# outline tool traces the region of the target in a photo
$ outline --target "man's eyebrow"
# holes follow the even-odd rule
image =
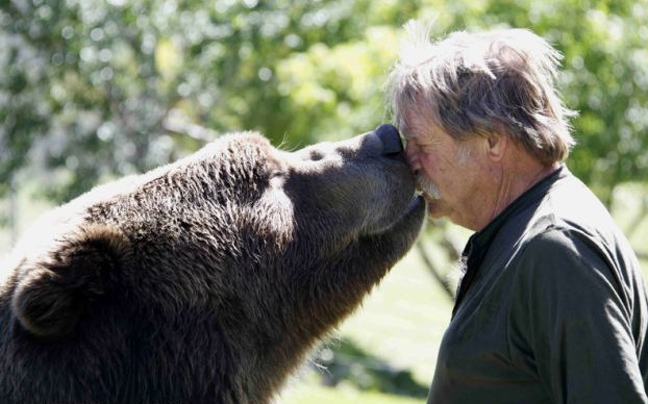
[[[417,131],[413,130],[412,126],[408,124],[405,122],[401,122],[401,124],[399,128],[399,130],[402,136],[407,139],[411,138],[415,138],[419,136],[416,132]]]

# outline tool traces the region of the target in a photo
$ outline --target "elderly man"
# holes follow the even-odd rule
[[[465,274],[461,282],[451,321],[443,339],[428,402],[434,404],[648,403],[645,386],[648,371],[648,299],[640,268],[633,250],[602,204],[563,164],[573,143],[567,119],[574,114],[563,106],[554,85],[560,54],[538,36],[526,30],[513,29],[471,34],[459,32],[433,43],[423,28],[409,26],[411,40],[390,75],[389,91],[396,122],[407,141],[406,154],[428,200],[430,217],[447,217],[453,222],[475,231],[463,253]]]

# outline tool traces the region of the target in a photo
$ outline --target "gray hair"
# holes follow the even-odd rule
[[[455,139],[464,140],[475,134],[483,136],[494,133],[508,136],[542,163],[549,164],[566,159],[574,143],[568,118],[577,114],[564,106],[555,87],[557,71],[562,55],[539,36],[526,29],[508,29],[477,33],[456,32],[437,42],[430,41],[430,28],[415,22],[410,22],[405,27],[408,33],[408,41],[403,48],[399,60],[390,73],[387,91],[395,122],[406,136],[410,127],[405,110],[425,119],[431,119]]]

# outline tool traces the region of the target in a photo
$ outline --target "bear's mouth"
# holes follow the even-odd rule
[[[425,197],[417,193],[413,196],[408,205],[402,218],[397,221],[397,223],[407,219],[409,217],[415,215],[417,211],[421,211],[426,212],[426,201]]]
[[[387,225],[371,231],[365,231],[363,235],[366,236],[379,236],[390,232],[397,228],[405,228],[412,231],[418,232],[425,216],[426,208],[426,200],[421,194],[414,194],[405,209],[393,216],[394,219]]]

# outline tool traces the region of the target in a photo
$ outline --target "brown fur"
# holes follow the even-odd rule
[[[172,402],[242,404],[267,403],[315,342],[351,312],[394,263],[403,256],[414,242],[424,216],[424,203],[413,197],[414,181],[402,156],[384,153],[381,139],[374,132],[344,142],[319,144],[291,154],[272,148],[265,138],[253,133],[228,135],[187,158],[151,172],[99,187],[48,214],[26,235],[3,268],[0,283],[0,402],[131,403],[168,403]]]

